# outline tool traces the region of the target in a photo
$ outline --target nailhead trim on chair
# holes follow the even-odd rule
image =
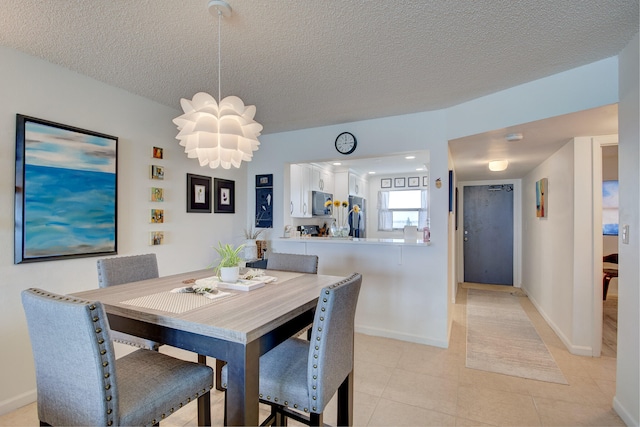
[[[115,372],[106,359],[107,350],[104,345],[105,341],[104,331],[109,329],[102,322],[99,316],[93,316],[92,320],[96,325],[95,332],[97,335],[97,341],[100,346],[100,354],[102,356],[102,365],[104,369],[103,377],[105,381],[105,390],[111,390],[111,385],[110,378]],[[41,291],[37,289],[32,289],[35,293],[49,298],[67,301],[84,305],[88,305],[90,313],[97,309],[96,305],[90,301],[77,298],[56,295]],[[113,414],[112,397],[113,396],[109,395],[105,398],[108,403],[106,412],[109,417]],[[187,397],[185,401],[179,403],[179,408],[183,407],[185,403],[191,402],[192,397]],[[114,423],[114,419],[107,419],[107,426],[112,426]],[[155,418],[151,423],[153,425],[158,424],[158,422]],[[196,400],[201,394],[197,393],[193,396]],[[173,413],[176,409],[172,407],[169,412]],[[202,394],[206,393],[207,389],[202,389]],[[166,418],[166,414],[162,413],[162,419]],[[208,389],[213,389],[213,383]]]

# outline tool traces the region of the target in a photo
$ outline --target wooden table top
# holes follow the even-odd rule
[[[276,282],[270,283],[261,288],[248,291],[223,290],[233,295],[213,300],[210,304],[181,313],[174,313],[126,304],[122,302],[162,292],[167,292],[175,288],[187,286],[183,281],[214,276],[214,270],[207,269],[76,293],[72,294],[83,299],[100,301],[105,307],[107,313],[181,330],[243,344],[253,341],[301,313],[315,306],[322,288],[338,282],[345,277],[268,270],[265,274],[279,278]]]

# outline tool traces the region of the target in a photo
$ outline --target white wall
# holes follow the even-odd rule
[[[244,214],[186,214],[186,172],[235,180],[237,192],[236,211],[244,213],[246,209],[246,171],[214,172],[200,168],[195,160],[188,160],[175,139],[176,129],[171,121],[180,112],[104,84],[65,69],[0,46],[0,91],[2,98],[0,105],[0,242],[0,286],[2,293],[0,306],[0,414],[32,401],[35,397],[35,380],[30,346],[19,293],[27,287],[40,287],[56,293],[70,293],[97,287],[96,257],[13,265],[14,213],[15,114],[18,113],[119,137],[118,222],[118,254],[125,255],[153,252],[157,253],[160,275],[207,267],[216,258],[212,248],[219,240],[238,243],[243,239],[232,230],[241,230],[246,226]],[[151,149],[154,145],[164,148],[165,160],[156,163],[165,165],[166,177],[161,186],[165,188],[165,224],[156,226],[149,225],[149,190],[152,184],[147,171],[152,162]],[[148,232],[154,229],[166,230],[165,246],[148,247]]]
[[[522,262],[522,286],[541,313],[569,348],[571,346],[572,326],[573,246],[573,222],[574,212],[573,205],[574,141],[565,145],[535,169],[522,180],[522,222],[523,226],[522,239],[523,243]],[[542,178],[548,178],[547,207],[547,218],[536,218],[535,183]]]
[[[640,425],[640,329],[640,295],[639,291],[640,275],[640,206],[640,172],[638,167],[640,163],[639,94],[639,56],[640,46],[638,33],[620,54],[619,127],[619,144],[620,224],[628,224],[630,228],[629,244],[619,243],[619,273],[618,292],[619,296],[618,319],[617,366],[616,395],[614,399],[614,407],[627,425]]]

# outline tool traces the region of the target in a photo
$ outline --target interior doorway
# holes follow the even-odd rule
[[[464,282],[513,286],[514,280],[513,268],[514,240],[514,209],[513,184],[494,184],[490,185],[472,185],[463,187],[463,238]]]

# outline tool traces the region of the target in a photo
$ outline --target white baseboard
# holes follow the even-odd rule
[[[613,407],[615,411],[620,417],[627,426],[640,426],[640,419],[634,419],[632,415],[627,411],[617,399],[617,397],[614,397],[613,402]]]
[[[376,328],[366,327],[355,325],[355,331],[363,334],[388,338],[433,346],[443,348],[448,348],[448,342],[440,340],[431,339],[421,336],[401,333],[394,331]]]
[[[31,403],[35,402],[37,397],[36,393],[36,389],[31,390],[22,394],[0,402],[0,416],[16,410]]]
[[[532,297],[530,292],[524,286],[523,289],[527,295],[528,298],[540,314],[560,339],[571,354],[582,356],[593,357],[593,348],[589,346],[582,346],[574,345],[571,341],[545,312],[537,301]]]

